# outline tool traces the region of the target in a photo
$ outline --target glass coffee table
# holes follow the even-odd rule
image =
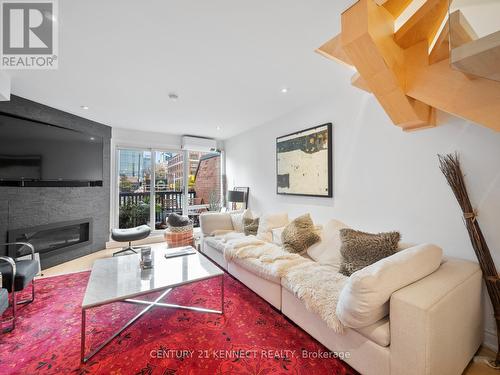
[[[82,363],[86,362],[150,310],[157,307],[189,310],[205,313],[224,314],[224,272],[202,254],[198,253],[170,258],[166,258],[165,254],[177,250],[162,246],[152,250],[154,268],[142,270],[140,266],[140,254],[129,255],[96,260],[93,266],[82,304],[81,355]],[[85,342],[86,334],[86,310],[115,302],[123,302],[144,305],[144,309],[115,333],[87,355]],[[221,300],[221,310],[215,310],[191,306],[184,306],[161,302],[162,299],[176,287],[204,280],[210,279],[220,276]],[[143,300],[137,298],[147,294],[158,291],[162,293],[153,300]]]

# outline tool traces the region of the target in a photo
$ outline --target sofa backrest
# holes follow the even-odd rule
[[[216,230],[234,230],[230,214],[228,213],[207,212],[200,215],[200,225],[203,236],[208,236],[212,234]]]

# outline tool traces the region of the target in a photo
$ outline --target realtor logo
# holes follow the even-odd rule
[[[1,9],[0,18],[2,22],[1,33],[1,68],[6,69],[56,69],[58,61],[57,24],[57,5],[56,0],[0,0]]]

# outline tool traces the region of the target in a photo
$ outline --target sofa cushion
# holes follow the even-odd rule
[[[351,229],[345,228],[340,230],[340,236],[342,243],[340,251],[342,258],[339,272],[347,276],[365,267],[393,254],[397,251],[400,235],[398,232],[379,233],[375,234],[358,231]]]
[[[232,230],[216,230],[211,233],[210,232],[210,236],[223,236],[232,233],[237,233],[236,231]]]
[[[243,233],[232,231],[224,232],[226,231],[220,231],[218,232],[222,232],[218,235],[204,237],[204,242],[208,245],[220,252],[223,253],[228,245],[228,243],[232,243],[232,241],[241,239],[245,237]],[[218,231],[213,232],[217,233]]]
[[[325,321],[327,325],[337,333],[342,333],[344,327],[338,318],[336,312],[336,308],[340,294],[348,278],[338,272],[338,269],[329,265],[321,265],[316,262],[308,260],[302,256],[303,262],[289,269],[282,278],[281,283],[283,287],[296,295],[305,305],[307,309],[316,313]]]
[[[273,214],[266,214],[261,217],[258,228],[257,235],[258,238],[265,241],[270,242],[272,241],[272,229],[286,226],[289,222],[288,215],[287,213],[277,213]]]
[[[291,221],[284,229],[282,235],[282,243],[285,250],[292,253],[303,253],[312,245],[320,241],[320,236],[315,231],[314,224],[309,214],[305,214]]]
[[[254,258],[246,258],[242,259],[238,258],[235,258],[231,261],[236,264],[250,272],[262,278],[280,285],[281,278],[272,268],[270,264],[263,263],[261,260]]]
[[[380,320],[369,326],[357,329],[355,330],[367,338],[381,346],[386,347],[390,345],[390,325],[389,320],[386,316],[386,318]]]
[[[230,214],[228,213],[207,212],[200,215],[200,225],[203,235],[207,236],[216,230],[234,230]]]
[[[352,274],[341,292],[337,306],[337,315],[342,323],[346,326],[354,328],[366,327],[385,317],[389,312],[389,299],[394,292],[427,276],[439,268],[442,257],[442,249],[434,245],[428,244],[423,244],[403,250],[389,257],[383,259]]]
[[[204,238],[205,243],[211,247],[222,253],[224,252],[225,245],[225,241],[222,238],[218,237],[208,237]]]
[[[313,245],[307,250],[307,254],[315,261],[321,264],[330,265],[339,268],[341,261],[340,246],[341,248],[340,229],[347,228],[349,227],[345,224],[335,219],[332,219],[326,224],[321,232],[321,241]]]

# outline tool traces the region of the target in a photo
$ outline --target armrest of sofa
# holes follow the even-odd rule
[[[200,223],[201,231],[203,236],[208,236],[216,230],[234,230],[230,214],[228,213],[207,212],[200,215]]]
[[[482,341],[483,327],[482,300],[482,273],[477,263],[456,259],[447,259],[434,273],[394,293],[390,301],[391,358],[391,374],[419,375],[432,374],[460,374],[467,365]]]

